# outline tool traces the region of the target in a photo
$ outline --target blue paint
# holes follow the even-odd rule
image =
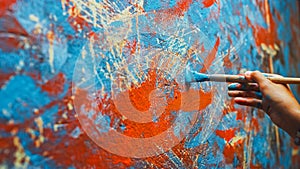
[[[239,83],[231,83],[233,84],[229,84],[228,87],[229,90],[233,90],[240,89],[241,88],[241,84]]]
[[[195,82],[202,82],[207,81],[209,80],[209,76],[207,74],[199,73],[195,71],[190,71],[186,69],[185,74],[185,81],[186,83]]]
[[[175,168],[184,168],[184,166],[181,160],[182,159],[179,159],[177,155],[171,150],[165,153],[168,157],[171,162],[177,167]]]
[[[110,125],[111,121],[110,117],[106,115],[98,114],[98,117],[97,115],[95,122],[94,120],[94,124],[99,132],[101,133],[105,133],[109,131],[110,129]]]
[[[0,120],[3,122],[7,122],[10,120],[14,120],[15,123],[21,123],[33,117],[34,115],[34,109],[38,109],[43,107],[50,102],[50,100],[46,92],[43,92],[40,87],[36,85],[34,80],[31,77],[23,75],[18,75],[11,78],[7,83],[0,91],[0,98],[6,98],[1,100],[0,105]]]
[[[180,134],[181,135],[187,131],[189,130],[189,129],[188,125],[189,126],[191,122],[191,119],[193,119],[193,114],[194,116],[195,112],[182,112],[178,113],[178,114],[174,123],[175,124],[174,128],[174,132],[173,130],[175,136],[179,138],[180,138]]]
[[[242,121],[236,120],[237,116],[237,113],[229,113],[225,115],[224,116],[219,124],[217,128],[219,130],[226,130],[234,128],[238,128],[241,122]]]
[[[0,89],[0,123],[6,123],[10,120],[22,125],[24,121],[31,121],[26,127],[33,128],[37,127],[33,119],[33,109],[42,109],[51,102],[59,102],[46,110],[40,115],[44,123],[43,128],[53,128],[53,124],[61,120],[58,112],[65,111],[64,98],[72,95],[67,91],[72,82],[73,72],[77,58],[81,55],[82,48],[88,41],[87,36],[93,31],[100,34],[104,33],[104,29],[100,27],[94,27],[92,23],[90,30],[85,28],[80,32],[75,31],[70,24],[69,19],[71,18],[67,11],[71,9],[65,5],[66,10],[62,9],[61,1],[46,0],[42,1],[30,0],[26,1],[18,1],[7,14],[15,18],[33,39],[27,49],[16,49],[11,52],[4,52],[0,49],[0,67],[1,73],[13,74],[10,80],[5,80],[4,87]],[[225,69],[227,74],[238,74],[241,68],[249,70],[263,69],[262,58],[255,45],[254,35],[251,28],[247,25],[246,16],[250,19],[252,23],[266,28],[267,24],[257,6],[251,1],[236,1],[229,3],[224,0],[208,8],[202,8],[202,1],[193,1],[185,16],[178,17],[174,16],[174,23],[183,18],[185,20],[178,25],[178,30],[184,30],[185,26],[195,26],[204,32],[199,37],[187,36],[183,39],[187,46],[182,46],[178,38],[174,45],[167,39],[173,36],[173,31],[170,35],[163,26],[154,22],[153,10],[158,11],[174,7],[179,1],[174,0],[166,1],[159,1],[149,0],[144,3],[145,12],[147,16],[139,15],[139,22],[133,21],[133,31],[137,33],[134,27],[138,23],[138,29],[146,25],[155,31],[147,33],[148,29],[141,29],[140,36],[141,47],[160,49],[185,55],[186,53],[183,49],[198,40],[203,41],[202,37],[207,37],[204,47],[210,49],[217,35],[221,40],[216,60],[221,58],[222,51],[226,53],[231,46],[237,49],[231,53],[230,58],[237,58],[233,64],[233,68]],[[271,120],[267,118],[260,122],[261,128],[258,133],[252,133],[249,142],[253,144],[251,150],[253,155],[249,158],[245,151],[247,163],[262,164],[262,168],[274,168],[278,167],[291,168],[292,164],[290,140],[286,133],[279,129],[281,144],[280,149],[282,153],[278,160],[276,156],[278,150],[270,146],[270,137],[274,138],[274,133],[269,133]],[[292,25],[290,18],[296,10],[295,0],[287,1],[269,1],[270,10],[276,22],[278,37],[281,42],[277,45],[282,49],[274,60],[275,72],[284,75],[298,76],[300,64],[295,67],[291,67],[289,61],[293,57],[298,57],[293,54],[295,50],[290,45],[294,39],[291,33]],[[22,128],[18,128],[17,137],[19,137],[25,153],[31,158],[29,168],[41,167],[46,168],[73,168],[79,162],[73,160],[73,164],[69,166],[61,166],[59,161],[55,161],[49,157],[41,155],[45,151],[54,151],[59,154],[64,152],[54,149],[58,144],[71,145],[71,140],[61,143],[72,134],[76,138],[82,139],[78,133],[78,129],[68,131],[66,126],[77,124],[73,121],[75,112],[68,112],[68,123],[52,134],[55,135],[52,142],[45,137],[45,145],[53,145],[52,149],[32,147],[33,141],[28,133]],[[200,153],[197,163],[197,168],[204,168],[211,165],[217,168],[232,168],[244,163],[237,159],[236,153],[233,164],[224,164],[224,157],[222,153],[225,145],[224,139],[217,136],[213,133],[207,142],[201,141],[203,134],[201,130],[196,136],[192,135],[200,129],[201,124],[205,119],[199,116],[199,121],[195,125],[185,143],[185,148],[194,148],[204,143],[208,143],[208,148],[204,153]],[[51,96],[41,90],[39,86],[55,76],[59,72],[63,73],[66,78],[63,91],[57,95]],[[235,121],[236,113],[225,115],[217,129],[224,130],[245,125],[242,121]],[[51,73],[48,53],[49,43],[45,35],[50,30],[55,33],[54,50],[54,61],[55,73]],[[99,67],[106,68],[106,63],[110,65],[123,63],[110,52],[94,47],[95,51],[105,55],[103,62],[99,62]],[[83,152],[82,156],[88,158],[92,155],[99,153],[99,149],[88,139],[83,141],[92,154]],[[98,89],[104,86],[111,86],[111,80],[104,75],[109,72],[104,69],[102,71],[98,70],[103,83],[95,85]],[[36,23],[28,18],[30,14],[38,17],[42,27],[40,35],[33,33]],[[97,122],[103,131],[108,131],[102,126],[109,126],[110,121],[109,117],[100,117]],[[165,167],[171,161],[177,164],[187,165],[171,153],[164,165]],[[191,72],[186,81],[202,81],[207,79],[202,75],[195,75]],[[8,32],[6,26],[11,23],[3,17],[0,20],[0,32]],[[123,2],[115,0],[108,3],[114,2],[121,11],[129,6],[129,2]],[[142,159],[134,159],[134,165],[141,165],[137,168],[144,168],[146,162]],[[6,156],[2,165],[12,168],[16,167]],[[98,162],[108,163],[113,167],[123,167],[121,163],[115,164],[108,158],[107,160]],[[12,137],[11,133],[0,129],[0,137]],[[192,55],[193,59],[197,58],[199,63],[203,63],[205,55]],[[176,128],[175,132],[178,136],[185,125],[189,121],[184,121],[183,125]],[[216,18],[211,16],[217,12],[220,3],[220,16]],[[239,134],[243,136],[250,134],[240,128]],[[114,22],[111,26],[118,27],[122,26],[122,22]],[[200,70],[202,64],[198,64],[190,70]],[[281,15],[281,22],[277,19],[274,10]],[[18,70],[16,68],[23,61],[25,65]],[[41,134],[38,129],[33,132],[37,137]],[[128,10],[132,13],[136,12],[136,6]],[[126,130],[126,125],[119,125],[122,131]],[[6,42],[0,41],[0,47],[5,47]],[[232,45],[228,42],[227,35],[232,39]],[[112,72],[116,72],[116,68],[111,66]],[[214,155],[212,148],[218,149]],[[234,89],[239,86],[232,86],[228,88]],[[32,75],[39,77],[35,79],[31,78]],[[246,150],[249,145],[242,145]],[[125,39],[132,40],[137,36]],[[170,96],[175,95],[172,89]],[[90,111],[89,118],[94,114]],[[129,66],[130,71],[135,66]],[[98,166],[87,166],[83,166],[92,168]],[[174,70],[179,69],[176,64]],[[86,84],[93,84],[92,80]],[[15,153],[13,149],[8,153]],[[17,25],[10,25],[11,28]],[[169,20],[164,23],[169,24]],[[176,112],[171,113],[175,116]]]
[[[51,126],[47,124],[49,124],[53,125],[56,119],[56,115],[59,110],[59,106],[57,105],[52,106],[54,107],[50,107],[50,108],[45,110],[43,114],[42,113],[40,117],[42,118],[44,125],[44,127],[48,126],[49,127]]]
[[[124,124],[120,124],[120,128],[122,132],[123,131],[124,132],[126,128],[126,127]]]
[[[71,136],[76,139],[77,138],[79,137],[82,132],[81,131],[79,127],[78,126],[71,132]]]
[[[262,93],[260,92],[254,92],[256,96],[256,97],[261,98],[263,97]]]
[[[162,5],[161,7],[161,2],[156,0],[145,0],[144,2],[144,6],[143,6],[146,12],[149,12],[153,10],[157,10],[161,9]]]

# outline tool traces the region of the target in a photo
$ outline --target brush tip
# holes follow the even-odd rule
[[[195,71],[191,71],[187,70],[186,69],[185,78],[186,83],[197,82],[203,82],[209,80],[209,76],[207,74],[199,73]]]

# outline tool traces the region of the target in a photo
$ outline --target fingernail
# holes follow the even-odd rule
[[[251,75],[252,71],[248,71],[246,72],[245,73],[245,77],[247,78],[251,78]]]
[[[245,74],[245,76],[249,77],[251,75],[251,71],[246,71]]]
[[[233,83],[229,85],[228,86],[229,91],[230,90],[234,90],[239,88],[241,85],[242,84],[237,83]]]

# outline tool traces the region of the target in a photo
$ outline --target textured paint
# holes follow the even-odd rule
[[[205,8],[206,7],[207,8],[213,5],[216,1],[217,0],[203,0],[202,2]]]
[[[59,1],[47,0],[43,1],[29,0],[0,0],[0,168],[299,168],[299,148],[294,146],[289,136],[273,125],[267,115],[260,111],[234,105],[233,100],[226,97],[227,86],[222,83],[205,82],[192,84],[187,89],[185,83],[190,77],[184,77],[186,68],[192,72],[210,74],[217,73],[240,74],[248,70],[258,70],[290,76],[300,76],[300,37],[299,2],[295,0],[278,1],[264,0],[249,1],[245,0],[141,0],[133,1],[111,0],[63,0]],[[126,156],[126,149],[145,147],[138,152],[148,152],[147,145],[131,144],[130,139],[121,143],[114,139],[104,140],[115,148],[124,144],[122,156],[107,150],[101,146],[89,131],[104,135],[112,131],[134,139],[150,139],[165,134],[161,142],[155,139],[150,142],[158,148],[155,155],[136,158]],[[299,100],[300,87],[290,86]],[[246,87],[233,84],[228,88]],[[89,123],[82,123],[85,119]]]
[[[196,71],[189,71],[187,70],[185,74],[186,83],[187,82],[203,82],[209,80],[209,76],[207,74],[195,72]]]

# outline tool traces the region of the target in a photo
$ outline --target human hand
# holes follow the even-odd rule
[[[237,104],[255,107],[264,110],[269,116],[272,121],[278,126],[287,132],[294,138],[297,132],[300,128],[300,106],[287,85],[279,84],[274,83],[267,79],[263,74],[258,71],[251,72],[249,71],[244,74],[246,79],[255,81],[256,83],[243,84],[239,83],[234,83],[228,86],[229,91],[228,96],[235,97],[234,100]],[[275,76],[280,76],[278,75],[272,75]]]

